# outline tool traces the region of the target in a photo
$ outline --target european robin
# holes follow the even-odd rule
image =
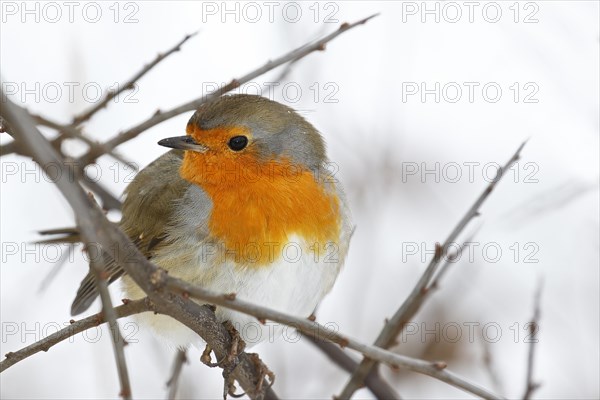
[[[126,189],[120,226],[145,256],[171,275],[216,292],[235,293],[238,298],[300,317],[308,317],[332,287],[347,254],[352,228],[349,212],[341,186],[329,170],[323,138],[313,126],[291,108],[263,97],[251,95],[230,95],[221,97],[200,107],[187,123],[186,135],[160,140],[158,144],[173,149],[157,159],[140,172]],[[167,316],[145,313],[137,316],[140,323],[147,325],[173,345],[181,348],[201,341],[193,331]],[[231,322],[248,344],[266,339],[274,331],[259,326],[255,317],[218,307],[216,313],[218,320]],[[103,259],[110,283],[121,276],[126,298],[134,299],[144,297],[142,292],[106,250]],[[86,311],[97,295],[91,272],[81,284],[71,310],[73,315]]]

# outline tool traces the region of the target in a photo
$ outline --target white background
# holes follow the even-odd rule
[[[339,23],[381,12],[380,16],[329,43],[325,52],[315,53],[297,63],[288,78],[290,92],[275,88],[275,98],[299,110],[325,135],[330,158],[340,166],[337,176],[345,184],[357,227],[344,271],[318,311],[318,320],[337,324],[342,332],[370,343],[416,282],[430,256],[424,252],[446,236],[486,185],[483,166],[506,162],[523,140],[529,139],[518,165],[507,175],[482,209],[482,216],[466,230],[468,235],[480,224],[473,260],[466,254],[451,269],[441,287],[414,320],[417,334],[400,337],[397,352],[431,360],[444,359],[453,371],[511,398],[523,395],[528,345],[523,328],[533,314],[533,294],[541,276],[544,281],[539,338],[534,376],[542,385],[536,395],[545,398],[595,398],[599,397],[599,235],[598,198],[599,160],[598,3],[593,1],[477,2],[470,22],[468,6],[459,1],[449,6],[436,2],[374,2],[298,3],[302,14],[295,23],[295,7],[277,3],[271,20],[267,5],[227,4],[238,13],[222,15],[223,3],[216,2],[217,13],[211,16],[200,2],[101,2],[91,6],[76,2],[71,21],[66,3],[26,3],[32,14],[23,14],[23,3],[3,1],[1,33],[1,81],[19,88],[10,98],[32,110],[62,122],[91,105],[92,89],[85,98],[81,89],[85,84],[106,88],[124,80],[187,33],[201,32],[139,82],[138,92],[98,113],[84,131],[101,142],[150,116],[158,108],[167,109],[202,95],[209,83],[223,84],[302,44],[337,29]],[[52,268],[56,248],[38,248],[25,244],[37,239],[36,230],[74,225],[73,215],[63,197],[41,174],[25,157],[2,156],[1,219],[2,265],[0,270],[2,354],[34,342],[68,321],[70,302],[87,268],[78,251],[75,262],[66,264],[43,292],[38,289]],[[0,376],[2,398],[115,398],[119,391],[108,331],[105,327],[96,343],[94,332],[60,344],[11,368]],[[275,389],[281,397],[328,398],[340,392],[348,375],[329,363],[325,357],[303,340],[293,344],[291,338],[253,347],[277,376]],[[132,343],[126,350],[135,398],[164,398],[173,351],[130,324],[125,332]],[[164,137],[182,135],[190,112],[155,127],[118,149],[142,167],[164,152],[155,142]],[[382,368],[383,374],[405,398],[464,397],[464,393],[427,377]],[[199,350],[193,350],[183,374],[181,397],[218,398],[221,392],[220,372],[199,364]],[[118,196],[125,188],[129,171],[112,167],[115,161],[105,156],[98,162],[103,182]],[[406,88],[423,83],[431,90],[440,82],[439,103],[433,95],[407,95]],[[408,167],[433,169],[439,163],[438,173],[407,175]],[[254,81],[254,88],[276,79],[280,69]],[[481,93],[485,84],[501,88],[502,95],[493,103],[494,92]],[[408,255],[405,247],[415,242],[420,247],[418,255]],[[472,103],[464,82],[477,82]],[[67,142],[66,150],[80,155],[83,147]],[[79,83],[71,100],[65,82]],[[491,354],[492,374],[484,364],[485,350]],[[471,180],[465,163],[477,163]],[[470,336],[468,324],[477,322],[480,326]],[[335,87],[334,104],[324,97]],[[458,164],[463,177],[452,183]],[[533,104],[524,100],[537,87]],[[458,101],[452,86],[464,89]],[[51,87],[64,89],[57,100]],[[337,23],[323,21],[331,11]],[[423,6],[438,12],[433,14],[423,14]],[[455,344],[456,326],[463,328]],[[296,100],[293,88],[303,90]],[[102,12],[94,24],[96,7]],[[357,397],[372,396],[365,389]],[[515,99],[514,82],[521,90]],[[121,297],[115,287],[113,301]],[[4,133],[2,143],[11,141]]]

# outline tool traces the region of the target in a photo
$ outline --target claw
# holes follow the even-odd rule
[[[224,360],[224,359],[215,363],[212,362],[211,354],[212,350],[212,348],[207,344],[200,358],[200,361],[207,366],[211,368],[217,367],[221,367],[220,366]]]
[[[260,379],[256,389],[258,390],[256,391],[261,393],[266,376],[269,378],[268,385],[267,389],[271,387],[274,383],[275,379],[275,374],[271,371],[268,368],[262,361],[256,353],[252,353],[248,355],[250,355],[253,362],[255,366],[258,370]]]

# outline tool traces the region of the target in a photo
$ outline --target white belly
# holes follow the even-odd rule
[[[289,244],[272,265],[256,268],[242,268],[234,266],[233,262],[210,258],[200,264],[197,260],[206,260],[206,250],[197,244],[187,243],[178,243],[164,252],[164,256],[158,255],[151,260],[155,263],[168,270],[170,274],[218,293],[235,293],[237,298],[303,318],[309,316],[327,293],[331,290],[345,257],[348,243],[345,239],[342,247],[332,244],[321,246],[317,253],[299,238],[291,238]],[[254,317],[224,308],[218,307],[216,313],[218,319],[223,322],[230,320],[249,346],[264,341],[272,341],[280,336],[282,326],[272,322],[263,325]],[[203,343],[193,331],[169,317],[145,312],[136,317],[140,324],[149,325],[158,336],[171,346],[186,347],[190,344],[201,346]],[[123,280],[126,295],[131,298],[144,297],[143,292],[127,277]],[[194,255],[190,257],[190,248],[197,248]]]

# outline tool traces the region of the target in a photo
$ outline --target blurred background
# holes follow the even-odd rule
[[[488,2],[232,2],[2,2],[0,33],[2,86],[12,100],[35,112],[64,123],[99,100],[106,90],[127,80],[146,63],[194,30],[200,33],[138,82],[136,90],[119,96],[85,126],[85,133],[102,142],[149,117],[158,109],[166,110],[195,98],[337,27],[380,11],[380,16],[330,42],[324,52],[313,53],[295,64],[285,80],[273,85],[283,68],[275,70],[242,87],[236,92],[260,93],[294,107],[323,133],[339,179],[345,186],[357,226],[347,262],[333,290],[318,309],[318,319],[359,340],[370,343],[411,290],[432,255],[434,244],[444,240],[493,176],[496,165],[505,163],[524,140],[529,139],[517,164],[505,176],[460,240],[477,231],[471,246],[450,269],[439,288],[399,339],[394,352],[430,360],[444,359],[454,372],[510,398],[521,396],[525,389],[529,322],[533,314],[534,293],[540,279],[544,279],[534,378],[542,384],[535,398],[599,398],[599,2],[582,1]],[[74,225],[73,214],[63,196],[27,157],[2,156],[1,217],[2,264],[0,269],[2,354],[24,347],[68,324],[70,304],[87,267],[79,247],[60,270],[53,270],[57,260],[69,253],[65,246],[33,246],[40,230]],[[54,346],[48,353],[39,353],[0,374],[1,398],[116,398],[120,390],[107,327],[101,327]],[[328,398],[339,393],[349,377],[310,344],[290,331],[287,337],[253,347],[277,376],[275,390],[285,398]],[[130,345],[126,349],[134,398],[164,398],[174,352],[126,319],[120,324]],[[183,134],[190,112],[156,126],[117,149],[142,168],[166,150],[155,143],[161,138]],[[182,375],[180,398],[219,398],[222,386],[220,371],[200,364],[200,350],[192,349]],[[406,398],[465,398],[467,394],[429,377],[382,368],[382,375]],[[119,197],[135,172],[106,155],[89,171]],[[71,155],[83,154],[86,146],[68,141],[63,148]],[[371,398],[370,392],[362,388],[356,398]],[[113,287],[113,303],[120,299],[119,287]],[[11,142],[3,133],[1,144]]]

